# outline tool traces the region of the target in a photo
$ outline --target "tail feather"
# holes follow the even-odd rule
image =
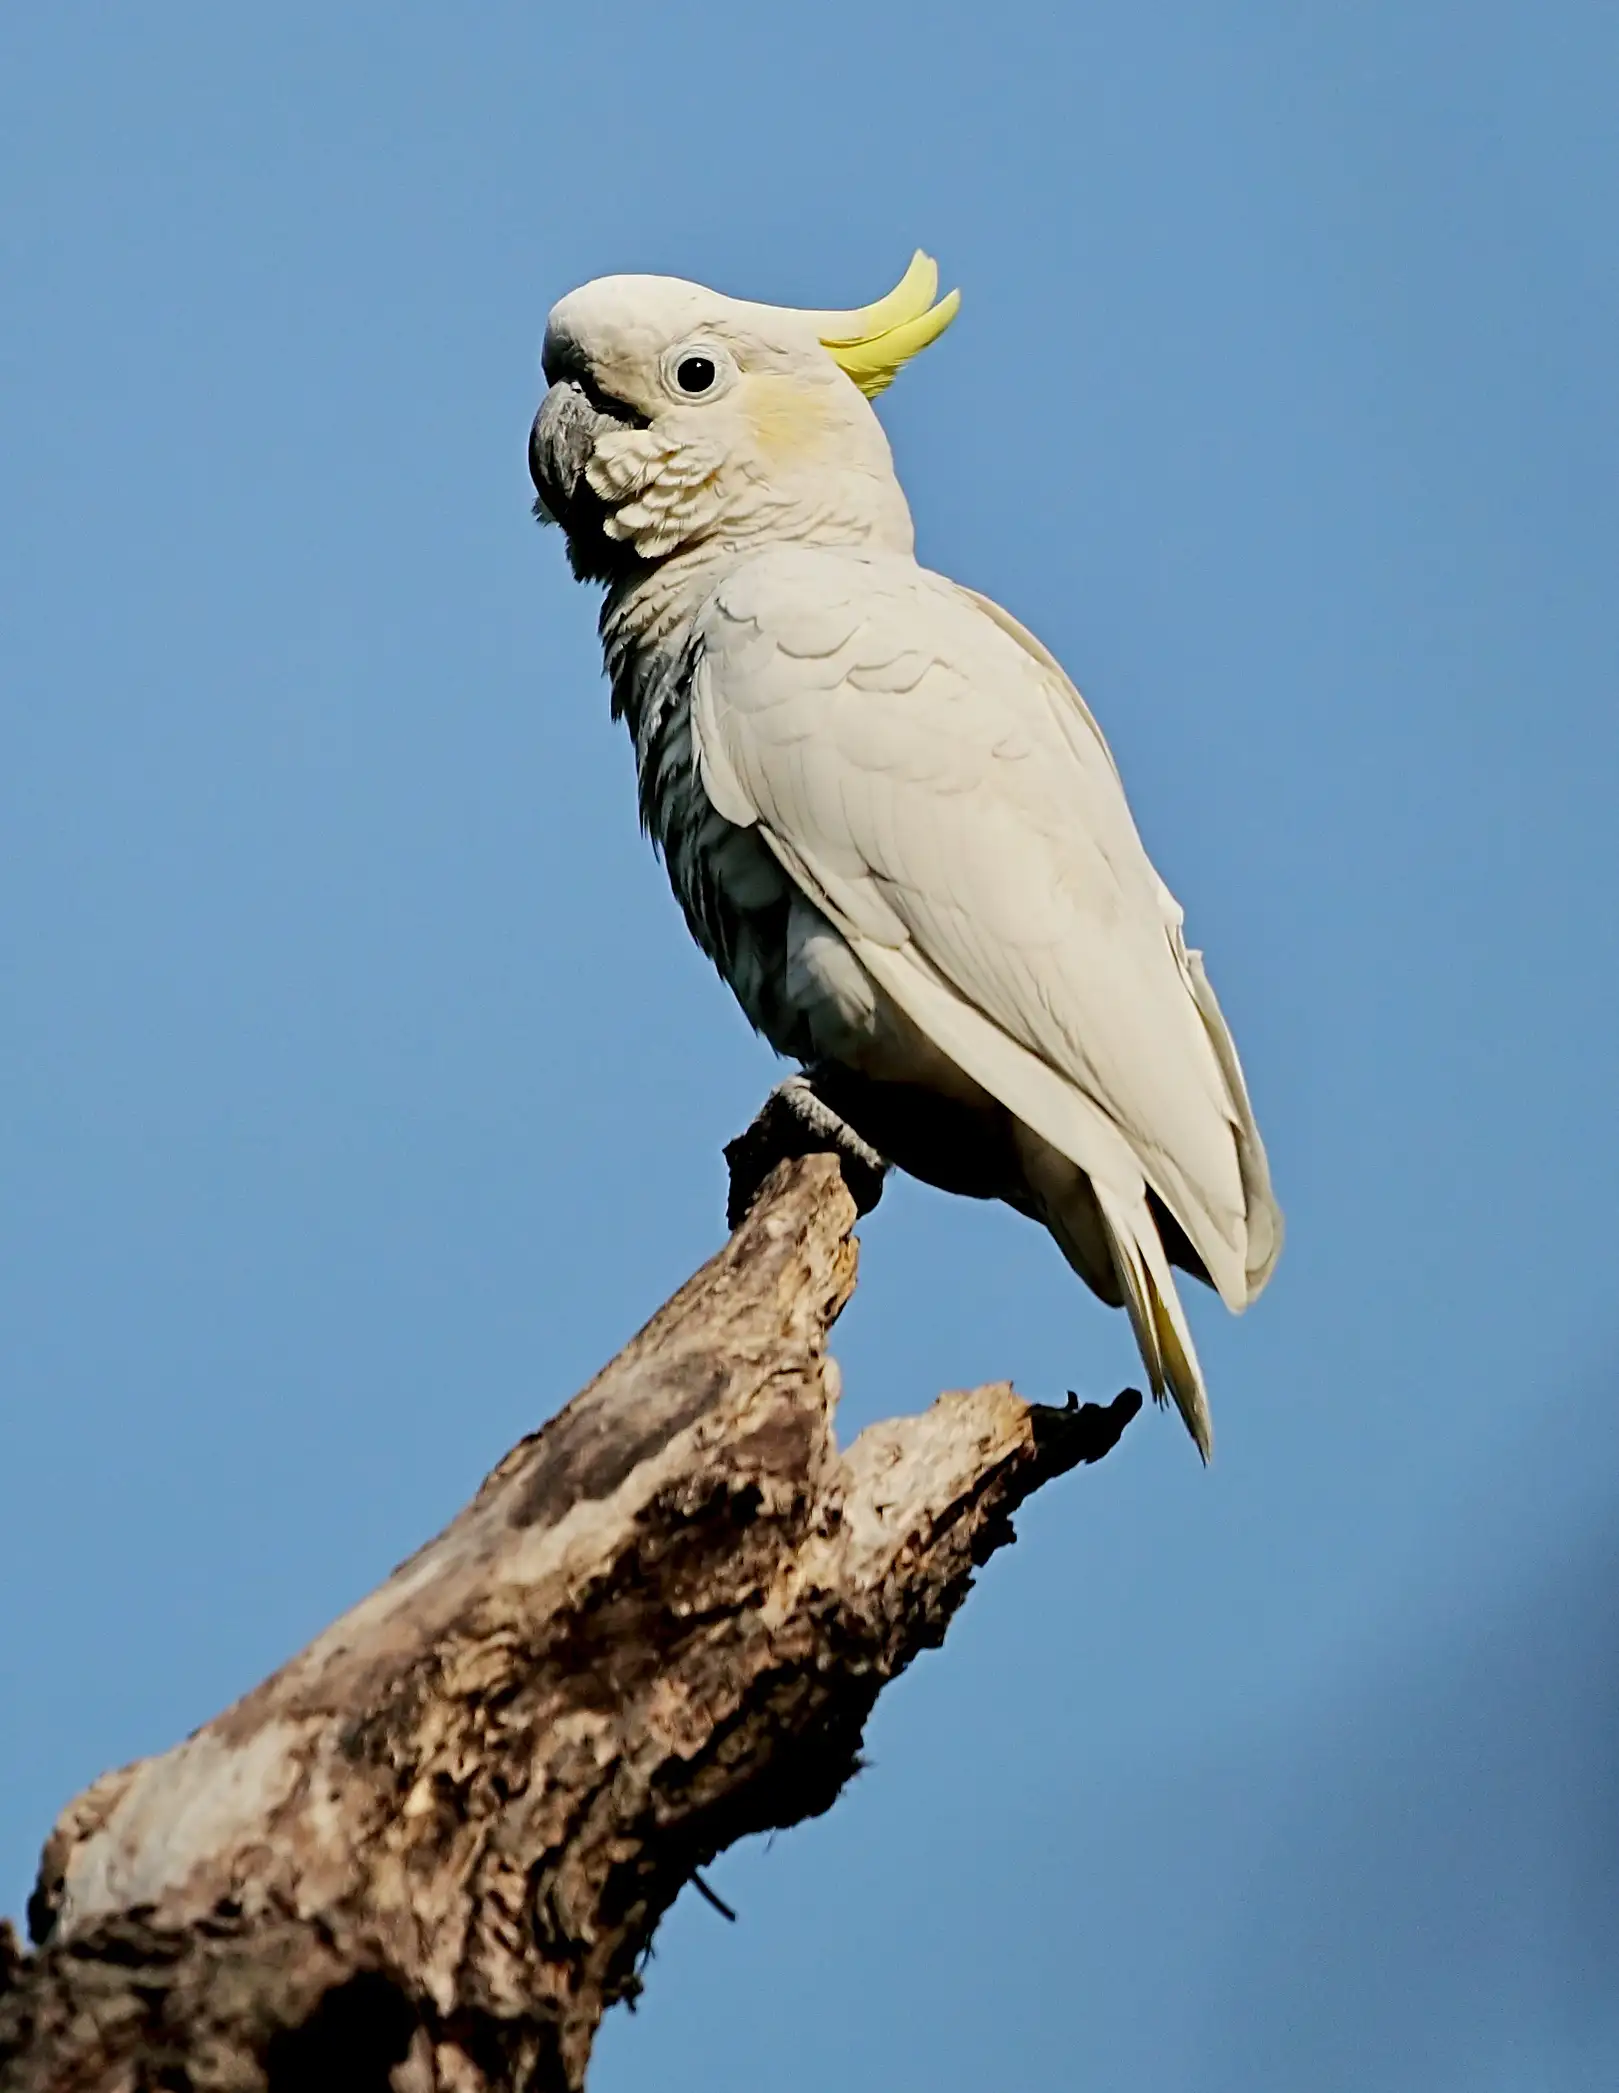
[[[1180,946],[1193,994],[1225,1080],[1235,1117],[1234,1128],[1246,1212],[1246,1298],[1227,1302],[1236,1310],[1252,1302],[1267,1283],[1282,1249],[1284,1220],[1273,1191],[1266,1152],[1253,1112],[1237,1051],[1199,952],[1187,949],[1182,938]]]
[[[1155,1399],[1172,1398],[1205,1463],[1212,1453],[1212,1424],[1206,1391],[1189,1325],[1175,1286],[1167,1256],[1142,1190],[1133,1204],[1093,1181],[1093,1189],[1105,1226],[1123,1298]]]
[[[1191,1333],[1172,1275],[1168,1251],[1153,1214],[1151,1195],[1140,1176],[1129,1189],[1118,1189],[1118,1173],[1088,1174],[1029,1129],[1018,1127],[1015,1133],[1019,1156],[1039,1212],[1071,1266],[1104,1301],[1126,1308],[1155,1399],[1173,1399],[1205,1462],[1212,1452],[1212,1426],[1205,1387]]]

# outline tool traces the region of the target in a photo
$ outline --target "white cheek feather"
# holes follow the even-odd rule
[[[605,535],[628,544],[645,560],[661,559],[681,544],[712,529],[726,508],[722,481],[726,453],[720,445],[646,429],[615,432],[601,439],[585,473],[589,486],[613,511],[604,524]]]

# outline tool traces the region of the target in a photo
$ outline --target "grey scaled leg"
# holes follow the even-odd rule
[[[775,1088],[749,1127],[725,1146],[724,1153],[730,1174],[726,1224],[734,1230],[749,1211],[770,1172],[784,1159],[829,1152],[838,1157],[846,1184],[860,1214],[870,1211],[878,1202],[889,1163],[817,1093],[812,1069],[792,1076]]]

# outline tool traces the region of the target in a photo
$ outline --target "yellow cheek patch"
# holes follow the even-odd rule
[[[752,375],[744,381],[744,413],[758,448],[773,464],[801,459],[816,454],[833,429],[826,401],[819,388],[789,376],[764,373]]]

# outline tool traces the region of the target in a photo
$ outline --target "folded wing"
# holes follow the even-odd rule
[[[1145,1214],[1144,1185],[1173,1213],[1229,1307],[1242,1308],[1264,1282],[1279,1246],[1279,1218],[1235,1051],[1197,956],[1185,947],[1179,909],[1145,854],[1102,734],[1058,665],[1006,612],[903,560],[779,546],[745,563],[721,584],[703,616],[693,720],[705,788],[725,818],[759,828],[792,877],[842,931],[873,978],[948,1056],[1089,1178],[1115,1242],[1121,1288],[1156,1382],[1201,1384],[1158,1236]]]

